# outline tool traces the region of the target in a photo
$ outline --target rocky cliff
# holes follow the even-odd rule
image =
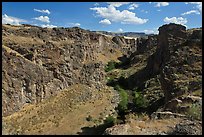
[[[120,124],[106,130],[104,134],[155,134],[201,134],[201,123],[195,120],[202,120],[202,28],[192,29],[186,30],[186,27],[181,25],[170,23],[171,24],[164,25],[159,28],[159,35],[154,37],[149,37],[149,39],[141,39],[137,45],[137,51],[130,55],[129,64],[126,68],[128,71],[131,67],[138,66],[143,66],[135,72],[118,83],[130,90],[139,89],[142,93],[144,98],[148,99],[149,106],[147,106],[146,112],[151,114],[151,121],[141,121],[145,124],[149,124],[149,126],[140,126],[138,127],[141,131],[135,128],[141,122],[134,118],[129,119],[135,122],[127,122],[125,126],[130,128],[122,132]],[[166,125],[164,125],[158,130],[153,128],[149,128],[154,120],[156,120],[158,125],[162,125],[158,119],[166,119],[170,118],[169,121],[170,121],[177,117],[182,120],[184,124],[177,123],[174,127],[163,132],[161,132]],[[189,123],[196,123],[190,128]],[[190,117],[190,122],[185,119]],[[190,130],[192,127],[196,131]],[[134,127],[130,126],[135,123]]]
[[[148,49],[144,46],[145,47],[143,50],[147,49],[145,52],[148,52],[153,55],[148,57],[146,67],[139,72],[132,75],[128,78],[129,87],[132,88],[135,86],[141,86],[141,88],[148,79],[152,77],[159,76],[159,80],[161,84],[163,90],[165,94],[165,98],[166,102],[174,98],[184,94],[189,94],[197,90],[201,90],[202,86],[201,85],[202,65],[201,67],[202,57],[202,30],[198,29],[186,30],[185,26],[174,24],[169,24],[163,26],[159,28],[159,33],[158,37],[156,41],[152,41],[153,44],[147,43],[148,40],[145,40],[141,43],[145,43],[146,46],[153,47]],[[134,64],[140,50],[138,50],[130,56],[131,61],[133,65]],[[150,51],[155,47],[154,45],[157,43],[155,51]]]
[[[77,27],[73,28],[43,28],[27,25],[17,26],[7,25],[3,25],[2,28],[3,42],[2,49],[2,61],[3,69],[2,73],[3,83],[2,87],[3,91],[3,115],[8,115],[18,110],[26,103],[38,103],[44,99],[56,94],[60,91],[74,84],[80,83],[95,87],[100,90],[104,87],[105,83],[104,64],[111,59],[115,60],[120,56],[124,54],[129,54],[136,50],[136,46],[135,39],[127,39],[120,37],[109,38],[99,34],[86,30]]]
[[[117,105],[119,101],[118,93],[111,86],[120,86],[128,95],[128,109],[126,113],[123,117],[123,121],[118,123],[114,126],[106,129],[105,134],[201,134],[202,102],[202,28],[192,29],[186,30],[185,26],[170,23],[159,28],[159,34],[146,37],[136,38],[131,39],[121,36],[108,36],[82,29],[77,27],[73,28],[44,28],[28,25],[15,26],[11,25],[2,25],[2,35],[3,39],[2,50],[2,107],[4,119],[4,132],[11,134],[95,134],[102,133],[101,128],[104,129],[103,120],[110,115],[117,117]],[[141,108],[137,106],[135,107],[133,103],[135,92],[140,92],[146,101],[147,105]],[[112,59],[116,62],[121,62],[105,73],[105,67]],[[186,131],[191,128],[197,131],[188,132]],[[184,124],[179,124],[182,120]],[[190,123],[197,123],[193,125]]]

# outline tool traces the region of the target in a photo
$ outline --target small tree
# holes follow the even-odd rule
[[[108,63],[105,67],[105,71],[108,72],[114,69],[115,69],[115,62],[113,61],[112,61],[108,62]]]
[[[133,100],[134,105],[135,103],[136,108],[143,108],[147,106],[147,101],[141,93],[142,92],[135,92],[135,94]]]
[[[117,119],[112,116],[108,116],[105,120],[104,123],[108,126],[110,127],[116,124]]]
[[[127,110],[128,106],[127,108],[128,102],[128,94],[124,91],[126,90],[120,89],[119,93],[120,91],[120,95],[121,101],[120,101],[118,106],[119,112],[125,113],[124,112]]]

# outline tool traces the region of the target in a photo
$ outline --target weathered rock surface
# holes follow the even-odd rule
[[[59,91],[61,91],[79,83],[88,86],[85,90],[95,89],[100,92],[93,96],[92,92],[85,91],[77,97],[72,98],[73,103],[83,103],[93,98],[100,102],[101,98],[101,93],[106,83],[106,74],[104,71],[104,66],[107,61],[119,59],[125,64],[120,71],[115,70],[109,73],[113,79],[119,79],[117,82],[129,90],[134,91],[136,87],[144,96],[148,100],[149,106],[145,109],[149,109],[148,113],[152,114],[152,120],[148,121],[140,121],[140,124],[134,123],[127,123],[106,129],[105,134],[112,135],[137,134],[150,134],[154,135],[159,134],[201,134],[201,128],[202,122],[198,121],[193,125],[193,121],[202,120],[202,28],[186,30],[185,26],[170,23],[159,28],[159,35],[151,35],[146,38],[132,39],[128,39],[118,36],[107,36],[78,28],[62,28],[44,29],[37,27],[26,25],[19,26],[5,25],[2,26],[3,41],[2,50],[2,67],[3,65],[2,75],[3,117],[18,111],[28,103],[38,103],[50,97],[59,95]],[[119,97],[115,94],[112,99],[106,98],[113,104],[112,108],[116,107],[119,101]],[[168,127],[166,123],[171,124],[172,131],[167,132]],[[154,125],[159,122],[161,130]],[[177,119],[184,120],[184,123],[178,123]],[[173,124],[168,118],[175,119]],[[192,121],[185,121],[188,117]],[[89,103],[95,105],[94,101]],[[152,123],[151,127],[148,123]],[[66,130],[71,130],[67,127]],[[4,130],[6,135],[7,130]]]
[[[197,92],[201,91],[202,85],[201,80],[202,82],[202,62],[202,46],[201,48],[202,40],[201,38],[202,34],[202,29],[195,29],[187,30],[184,26],[176,24],[170,23],[171,24],[164,25],[159,28],[159,34],[156,42],[154,40],[144,40],[140,43],[145,43],[144,45],[149,45],[145,47],[152,47],[157,43],[156,50],[152,52],[151,51],[152,55],[148,57],[147,64],[145,68],[130,76],[127,81],[129,88],[139,87],[140,89],[144,90],[148,89],[145,86],[151,78],[159,77],[160,82],[156,85],[160,86],[163,91],[165,98],[165,103],[167,103],[173,99],[183,95],[187,96],[189,93],[189,95],[196,91]],[[137,61],[134,60],[139,56],[138,50],[130,56],[132,60],[133,64],[138,62],[140,59]],[[175,111],[175,105],[165,105],[168,106],[173,106],[171,111]],[[143,48],[148,50],[150,52],[152,48]],[[138,44],[138,48],[139,46],[144,44]],[[149,44],[146,43],[149,41]]]
[[[137,39],[137,51],[130,55],[130,57],[126,60],[129,60],[129,66],[127,67],[138,66],[143,63],[147,60],[145,66],[140,69],[133,74],[126,78],[123,82],[123,86],[127,85],[129,89],[134,90],[135,88],[139,89],[148,100],[150,106],[147,108],[147,112],[152,113],[152,118],[160,119],[176,118],[185,119],[187,118],[193,121],[202,119],[202,50],[202,29],[200,28],[187,30],[184,26],[176,24],[170,23],[171,24],[164,25],[159,28],[159,36],[151,36],[147,39]],[[201,134],[201,126],[193,126],[194,132],[192,130],[186,131],[193,125],[187,123],[187,125],[183,124],[177,124],[175,130],[172,134]],[[165,133],[146,130],[140,134],[171,134],[165,131]],[[111,129],[107,130],[111,132]]]
[[[175,126],[175,128],[169,133],[167,134],[172,135],[202,135],[202,123],[198,121],[193,121],[185,120]]]
[[[116,58],[120,56],[119,52],[123,54],[129,54],[136,50],[136,44],[135,39],[128,39],[116,37],[123,42],[119,43],[103,35],[76,27],[72,28],[44,28],[28,25],[15,26],[11,25],[2,25],[3,45],[2,56],[3,64],[3,72],[2,70],[3,83],[2,87],[3,91],[3,115],[8,115],[18,110],[26,103],[38,103],[44,99],[56,94],[61,90],[65,89],[70,86],[78,83],[85,84],[98,89],[101,90],[106,83],[105,79],[104,64],[106,63],[102,57],[106,57],[107,58],[113,54]]]
[[[127,135],[130,134],[128,135],[132,134],[128,132],[128,129],[131,127],[127,124],[122,124],[124,125],[120,124],[122,125],[116,125],[110,128],[108,128],[104,131],[104,135]]]

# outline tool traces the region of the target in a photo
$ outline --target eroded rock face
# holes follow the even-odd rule
[[[185,27],[181,25],[175,24],[169,23],[171,24],[161,26],[159,29],[158,41],[157,48],[154,54],[149,57],[147,65],[144,71],[145,76],[150,77],[156,75],[160,75],[160,82],[165,95],[165,100],[167,102],[174,98],[184,94],[192,92],[201,88],[201,77],[202,71],[201,73],[202,50],[200,46],[202,40],[200,36],[202,34],[201,30],[197,29],[189,31],[186,31]],[[191,77],[196,77],[193,81],[190,80]],[[193,87],[191,83],[197,83]],[[191,42],[194,41],[194,44]]]
[[[126,124],[122,124],[120,125],[116,125],[110,128],[107,128],[104,132],[103,134],[106,135],[131,135],[130,131],[129,133],[128,130],[130,127],[130,125]]]
[[[41,101],[48,96],[52,94],[54,94],[59,90],[62,83],[60,80],[54,78],[53,73],[38,65],[34,64],[28,60],[26,60],[15,52],[8,52],[8,48],[7,50],[3,46],[2,53],[2,64],[3,69],[2,72],[2,103],[3,114],[7,115],[13,112],[13,111],[17,111],[26,103],[30,103],[32,102],[37,103]]]
[[[130,66],[134,66],[135,64],[140,63],[148,62],[145,68],[132,75],[127,79],[128,87],[128,88],[132,89],[135,87],[142,87],[144,84],[144,82],[150,79],[154,72],[152,65],[154,65],[154,61],[150,61],[155,57],[153,57],[157,47],[157,35],[152,35],[154,36],[148,36],[148,38],[138,38],[137,41],[137,48],[136,52],[133,52],[128,59],[129,60],[129,64]]]
[[[159,29],[160,32],[159,37],[160,41],[158,45],[159,47],[158,52],[161,53],[160,56],[163,60],[163,62],[161,66],[161,81],[162,87],[165,93],[166,102],[174,98],[187,93],[190,93],[201,88],[201,78],[202,72],[198,70],[201,70],[201,64],[200,64],[202,60],[201,48],[199,48],[200,43],[202,39],[198,36],[197,35],[199,31],[197,30],[193,31],[193,33],[188,37],[188,31],[186,31],[184,26],[172,24],[169,24],[169,26],[164,26]],[[196,37],[198,41],[191,45],[191,41]],[[190,83],[195,83],[196,81],[197,85],[195,89],[194,86]],[[166,44],[164,40],[164,39],[168,39]],[[196,79],[191,79],[193,77]],[[201,34],[202,36],[202,33],[200,29]]]
[[[159,35],[157,36],[157,40],[151,39],[147,40],[144,39],[138,42],[138,50],[131,55],[130,58],[131,64],[137,63],[142,60],[143,55],[142,57],[139,53],[139,51],[144,52],[144,54],[148,52],[153,55],[149,56],[147,60],[147,65],[142,69],[136,73],[130,76],[127,80],[129,88],[132,89],[135,87],[139,87],[142,90],[147,91],[146,84],[149,80],[158,76],[160,81],[158,85],[163,90],[166,104],[166,109],[173,112],[177,112],[177,106],[182,105],[182,103],[175,105],[171,106],[171,100],[184,95],[193,94],[195,91],[200,92],[202,88],[202,55],[202,37],[201,39],[202,33],[202,29],[199,28],[197,29],[186,30],[184,26],[176,24],[170,23],[171,24],[164,25],[159,28]],[[157,43],[156,50],[152,50],[154,43]],[[139,50],[143,48],[139,45],[146,45],[143,50]]]
[[[202,135],[202,123],[198,121],[193,121],[185,120],[175,126],[175,128],[171,133],[170,131],[169,135]]]
[[[98,54],[110,55],[115,53],[113,52],[117,50],[124,54],[128,54],[128,51],[135,51],[136,49],[135,39],[129,40],[119,37],[123,42],[121,45],[106,36],[76,27],[72,28],[44,28],[27,25],[16,26],[10,25],[2,25],[3,45],[2,56],[3,72],[2,70],[3,83],[2,87],[3,91],[3,115],[8,115],[18,110],[26,103],[38,103],[44,99],[57,94],[59,90],[62,90],[74,84],[80,83],[88,85],[98,89],[103,89],[105,81],[104,63],[98,60]]]

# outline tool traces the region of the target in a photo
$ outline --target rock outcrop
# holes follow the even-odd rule
[[[185,120],[180,123],[178,125],[177,123],[174,129],[169,133],[167,134],[172,135],[202,135],[202,126],[201,122],[197,121],[193,121]]]
[[[158,46],[157,54],[159,54],[162,61],[160,66],[160,79],[161,85],[165,94],[165,99],[166,103],[172,99],[176,98],[180,96],[188,94],[192,94],[195,91],[200,89],[201,91],[202,85],[201,83],[202,79],[201,77],[202,73],[201,68],[202,68],[201,64],[202,60],[202,50],[200,46],[202,41],[201,37],[197,36],[198,32],[201,36],[202,34],[202,30],[199,31],[197,30],[191,34],[187,33],[190,31],[186,31],[184,26],[172,24],[169,25],[160,27],[159,31],[161,32],[159,35],[159,40],[162,42],[159,42]],[[195,37],[197,38],[193,45],[192,40],[193,42]],[[159,63],[159,57],[158,59],[157,63],[158,61]]]
[[[110,128],[108,128],[105,130],[103,134],[106,135],[131,135],[130,131],[129,133],[128,130],[129,128],[130,130],[130,126],[128,124],[124,125],[126,124],[121,125],[123,124],[119,125],[116,125]]]
[[[107,88],[107,79],[114,84],[118,84],[127,91],[130,97],[128,103],[129,113],[141,112],[138,108],[134,106],[133,99],[136,91],[140,91],[147,105],[141,111],[152,115],[150,120],[129,123],[127,119],[123,120],[124,124],[118,124],[105,130],[104,134],[112,135],[135,134],[201,134],[200,121],[202,117],[202,28],[192,29],[186,30],[186,26],[170,23],[159,28],[159,34],[141,38],[129,38],[121,36],[107,36],[103,34],[93,32],[76,27],[72,28],[44,28],[28,25],[15,26],[11,25],[2,25],[3,44],[2,45],[2,103],[3,116],[8,116],[19,111],[20,116],[25,113],[22,109],[27,104],[39,104],[44,100],[48,99],[55,100],[52,96],[59,98],[63,97],[64,101],[73,104],[77,107],[80,103],[82,111],[84,103],[95,107],[95,102],[102,102],[106,101],[106,106],[112,103],[110,110],[115,114],[116,111],[111,110],[116,107],[119,102],[119,96]],[[121,61],[116,69],[110,71],[105,73],[104,67],[109,60]],[[74,85],[74,90],[71,92],[66,92],[66,97],[63,96],[65,93],[59,91],[66,91]],[[167,132],[170,128],[161,121],[163,120],[172,126],[173,131]],[[102,98],[102,93],[113,94],[110,98],[106,97]],[[108,114],[100,112],[100,119],[105,120],[103,116]],[[158,122],[160,124],[161,132],[154,124]],[[196,119],[199,126],[192,124]],[[82,84],[79,89],[75,88],[78,84]],[[72,93],[71,102],[67,100]],[[186,120],[178,125],[179,120]],[[64,115],[64,110],[58,111]],[[151,126],[143,126],[149,123],[151,123]],[[28,132],[24,124],[24,131]],[[49,103],[44,102],[49,108]],[[61,103],[61,108],[66,104]],[[24,122],[24,116],[20,119]],[[170,119],[174,119],[172,124]],[[65,130],[70,130],[67,126]],[[28,108],[31,113],[32,109]],[[54,104],[57,108],[58,104]],[[92,115],[96,115],[94,111]],[[92,102],[87,102],[92,99]],[[52,112],[50,107],[49,112]],[[134,130],[135,126],[138,129]],[[87,92],[85,90],[92,90]],[[77,100],[76,105],[74,101]],[[58,103],[62,102],[58,100]],[[142,127],[145,127],[144,131]]]
[[[16,26],[10,25],[2,25],[3,44],[2,48],[3,72],[2,70],[3,83],[2,87],[3,91],[3,115],[8,115],[18,110],[26,103],[37,103],[48,97],[56,95],[59,91],[65,89],[71,85],[79,83],[88,85],[96,88],[100,90],[106,85],[104,67],[105,63],[104,60],[113,54],[116,58],[123,54],[130,54],[136,50],[136,44],[135,39],[128,39],[117,37],[122,42],[118,43],[118,41],[96,33],[76,27],[72,28],[43,28],[35,26],[27,25]]]
[[[198,90],[201,90],[202,86],[202,62],[202,46],[201,48],[202,40],[202,29],[195,29],[187,30],[184,26],[176,24],[170,23],[171,24],[164,25],[159,28],[159,33],[157,42],[151,40],[149,43],[157,43],[156,50],[152,52],[151,51],[152,55],[148,57],[147,64],[145,68],[130,76],[127,80],[130,89],[131,88],[138,87],[143,90],[146,90],[146,85],[148,80],[152,78],[159,77],[159,82],[158,86],[160,85],[164,93],[166,106],[171,106],[167,103],[173,99],[183,95],[185,96],[194,92]],[[131,58],[132,64],[139,62],[134,60],[139,57],[138,50],[130,56]],[[144,40],[140,43],[145,43],[144,46],[147,42],[147,40]],[[172,111],[176,111],[176,109],[172,107]],[[151,45],[153,44],[146,44]],[[146,47],[152,47],[148,46]]]

